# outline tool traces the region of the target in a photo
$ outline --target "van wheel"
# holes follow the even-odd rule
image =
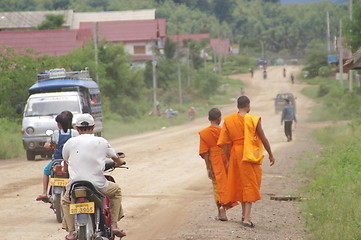
[[[31,161],[35,160],[35,155],[36,155],[34,151],[27,150],[26,152],[27,160],[31,160]]]

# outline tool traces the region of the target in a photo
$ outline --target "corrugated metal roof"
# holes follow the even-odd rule
[[[148,10],[124,11],[93,12],[73,12],[73,10],[65,10],[43,11],[32,11],[10,12],[0,12],[0,29],[13,30],[13,29],[20,30],[30,29],[39,25],[46,19],[45,16],[49,14],[64,15],[64,28],[77,29],[79,28],[80,22],[98,22],[109,21],[132,20],[155,20],[155,9],[146,9]]]
[[[159,38],[164,38],[166,34],[166,19],[156,19],[154,20],[145,20],[123,21],[98,22],[98,39],[101,40],[105,39],[110,42],[128,42],[145,41],[156,40]],[[94,29],[94,22],[86,22],[80,24],[80,29]]]
[[[39,25],[46,19],[46,15],[52,14],[57,15],[64,15],[65,24],[64,22],[64,28],[69,28],[72,24],[73,14],[73,10],[61,10],[57,11],[33,11],[11,12],[0,12],[0,29],[5,29],[10,30],[17,29],[15,30],[24,29],[30,29]]]
[[[91,38],[91,30],[33,30],[33,31],[30,30],[26,31],[4,31],[0,32],[0,41],[1,47],[11,47],[21,53],[24,53],[26,49],[32,49],[36,51],[42,53],[39,55],[45,55],[56,56],[65,55],[76,48],[83,46],[85,42],[85,38]]]
[[[353,53],[352,57],[345,62],[344,66],[349,68],[352,69],[361,69],[361,48],[360,48],[354,53]]]
[[[183,41],[189,39],[193,39],[198,41],[202,41],[202,40],[210,38],[210,34],[208,33],[201,33],[199,34],[184,34],[172,35],[168,35],[169,38],[174,42],[180,45],[183,45]]]
[[[83,22],[102,22],[106,21],[137,20],[154,20],[155,18],[155,9],[152,9],[148,10],[126,11],[119,11],[97,12],[90,12],[74,13],[74,17],[71,29],[77,29],[80,27],[80,23]]]

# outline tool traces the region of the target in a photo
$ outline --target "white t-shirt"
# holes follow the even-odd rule
[[[91,182],[99,191],[104,192],[108,189],[108,182],[104,176],[103,171],[105,167],[105,162],[106,158],[117,157],[116,152],[104,138],[95,136],[92,134],[83,134],[76,137],[70,139],[64,144],[63,151],[63,156],[64,160],[68,163],[69,176],[69,182],[68,187],[75,181],[85,180]]]

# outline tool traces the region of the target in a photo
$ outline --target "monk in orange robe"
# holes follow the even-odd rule
[[[272,166],[275,162],[270,145],[265,135],[261,125],[261,118],[253,115],[249,114],[250,108],[250,102],[249,98],[245,96],[240,96],[237,101],[238,112],[225,117],[218,142],[217,144],[223,148],[226,158],[226,164],[228,168],[228,177],[227,184],[226,201],[232,202],[234,201],[241,202],[242,206],[242,225],[248,227],[255,227],[251,220],[251,213],[252,203],[261,199],[260,192],[262,173],[261,165],[263,156],[263,145],[269,155],[270,165]]]
[[[227,221],[226,210],[235,204],[226,204],[229,203],[225,201],[226,187],[227,182],[226,165],[226,159],[222,148],[217,145],[218,138],[220,133],[221,129],[219,125],[221,121],[221,114],[220,110],[216,108],[212,108],[209,112],[209,120],[211,124],[210,126],[204,129],[199,132],[200,138],[200,145],[199,154],[205,161],[207,169],[209,179],[211,179],[213,187],[214,197],[218,210],[218,219],[222,221]]]

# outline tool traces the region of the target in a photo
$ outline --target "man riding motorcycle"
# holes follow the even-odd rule
[[[64,212],[63,229],[69,232],[65,239],[70,240],[76,239],[74,232],[75,232],[74,216],[69,214],[70,202],[69,192],[72,182],[84,180],[91,182],[96,188],[99,191],[109,198],[110,202],[110,210],[112,218],[112,233],[120,238],[124,237],[126,235],[124,231],[119,229],[117,223],[120,219],[124,217],[121,201],[121,189],[116,183],[107,181],[103,174],[106,158],[111,158],[115,163],[116,167],[120,166],[125,163],[105,139],[101,137],[97,137],[92,134],[95,123],[93,117],[89,114],[81,114],[76,122],[76,128],[79,132],[79,136],[68,140],[63,148],[63,157],[65,162],[64,171],[69,173],[69,181],[62,203]]]

